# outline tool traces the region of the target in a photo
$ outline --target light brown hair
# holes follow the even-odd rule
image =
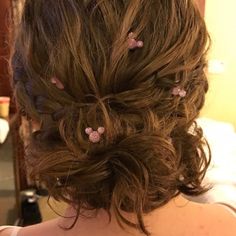
[[[113,209],[119,223],[136,227],[146,234],[149,234],[143,222],[143,215],[165,204],[178,194],[197,195],[205,191],[201,184],[209,162],[203,148],[204,142],[202,130],[195,122],[203,105],[208,88],[208,84],[204,69],[206,65],[206,54],[209,38],[204,21],[193,1],[189,0],[104,0],[90,1],[68,0],[26,0],[26,2],[13,56],[14,88],[20,110],[41,123],[41,129],[34,133],[26,152],[27,160],[31,176],[46,184],[51,196],[76,206],[79,216],[82,209]],[[88,127],[96,128],[103,125],[106,130],[99,144],[91,144],[84,130]],[[144,44],[143,48],[129,51],[126,38],[132,30]],[[122,216],[122,210],[134,213],[137,217],[137,223],[133,224]],[[181,86],[187,93],[185,98],[171,95],[175,86]],[[50,78],[55,76],[60,79],[65,86],[65,90],[60,90],[50,82]]]

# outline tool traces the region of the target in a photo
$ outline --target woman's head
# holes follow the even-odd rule
[[[202,130],[194,123],[203,105],[208,85],[204,71],[208,36],[205,24],[193,2],[189,0],[179,1],[165,0],[94,0],[90,1],[68,0],[26,0],[25,6],[13,57],[14,84],[16,96],[20,110],[24,110],[27,115],[41,123],[40,130],[34,133],[26,152],[28,164],[31,168],[31,175],[47,185],[51,196],[77,206],[78,212],[81,208],[114,210],[117,218],[121,223],[132,224],[122,217],[122,210],[135,213],[137,217],[137,226],[146,233],[141,216],[166,203],[179,193],[194,195],[202,192],[201,182],[208,164],[203,148]],[[98,143],[91,142],[85,130],[89,126],[95,131],[100,127],[105,127],[105,132],[101,135]],[[139,43],[139,47],[131,49],[130,39]]]

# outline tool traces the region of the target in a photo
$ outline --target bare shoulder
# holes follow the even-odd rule
[[[47,221],[42,223],[22,228],[17,236],[33,236],[31,235],[38,236],[48,236],[55,235],[59,236],[63,235],[63,230],[60,226],[58,218],[53,220]]]
[[[21,228],[22,227],[14,226],[0,226],[0,236],[4,236],[17,235],[17,234]]]
[[[178,230],[179,234],[172,234],[174,235],[178,235],[207,236],[236,236],[236,218],[234,212],[229,208],[225,206],[218,204],[202,204],[193,202],[186,199],[180,196],[173,201],[169,205],[169,212],[167,209],[166,214],[171,222],[174,222],[176,227],[178,226]],[[173,215],[174,217],[168,217]]]
[[[225,206],[218,204],[207,204],[203,205],[199,204],[198,207],[198,213],[201,220],[200,221],[200,227],[205,228],[207,235],[222,236],[222,235],[227,236],[235,236],[236,234],[236,218],[234,213],[233,210]]]
[[[4,229],[0,229],[0,236],[10,236],[12,232],[13,229],[11,228],[6,228]]]

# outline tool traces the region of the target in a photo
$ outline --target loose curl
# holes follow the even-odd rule
[[[41,123],[41,129],[34,133],[26,150],[26,158],[31,177],[36,178],[47,186],[51,196],[75,206],[77,211],[77,221],[82,209],[105,209],[109,213],[112,208],[120,225],[127,225],[137,228],[147,235],[149,234],[144,224],[143,215],[165,204],[178,194],[197,195],[207,190],[201,184],[210,160],[203,148],[205,144],[202,131],[195,121],[203,105],[208,88],[208,84],[204,69],[206,65],[206,56],[209,38],[204,21],[193,1],[151,0],[100,0],[94,1],[62,0],[26,0],[12,61],[14,75],[13,82],[15,93],[20,110],[24,110],[27,115]],[[97,128],[102,125],[107,130],[99,144],[91,144],[84,131],[87,126]],[[127,46],[127,34],[133,30],[144,43],[144,48],[130,51]],[[186,97],[173,96],[171,92],[176,85],[184,87],[187,92]],[[60,90],[49,81],[52,76],[58,77],[66,89]],[[123,216],[122,211],[135,213],[137,220],[135,224],[131,222]]]

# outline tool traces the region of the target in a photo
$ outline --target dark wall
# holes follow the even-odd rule
[[[11,7],[10,9],[11,4],[10,0],[0,0],[0,96],[10,96],[11,94],[10,82],[10,78],[8,66],[9,61],[10,49],[10,22],[11,16],[10,11],[11,13]]]

